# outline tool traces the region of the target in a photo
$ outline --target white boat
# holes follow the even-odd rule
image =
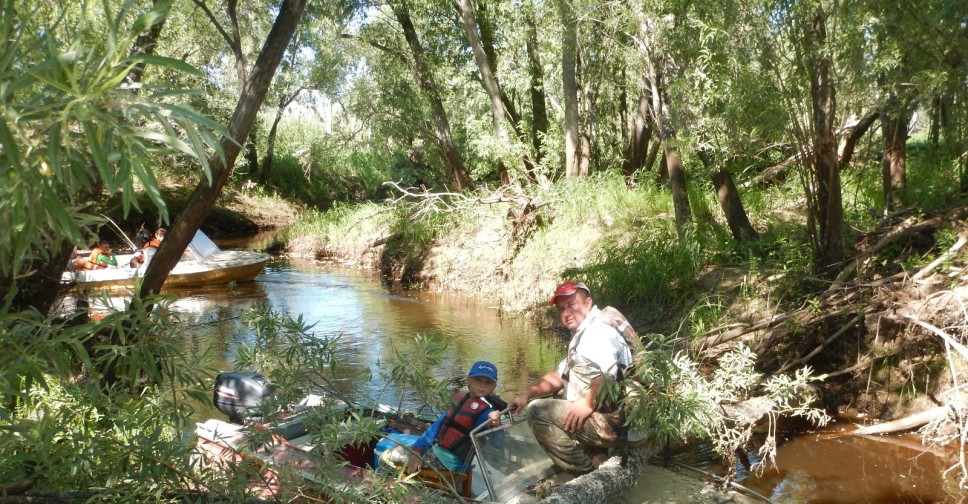
[[[222,250],[199,229],[186,249],[182,258],[171,271],[164,285],[166,287],[182,287],[209,284],[224,284],[232,281],[239,282],[251,281],[262,269],[271,256],[253,251]],[[144,275],[153,250],[146,251],[147,259],[138,269],[128,265],[135,254],[115,254],[119,266],[94,270],[75,270],[68,268],[62,275],[62,281],[82,289],[109,287],[132,287],[135,283],[136,279]]]

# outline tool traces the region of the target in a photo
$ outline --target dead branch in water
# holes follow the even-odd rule
[[[934,408],[899,419],[892,421],[863,427],[843,434],[845,436],[862,436],[895,433],[909,431],[920,427],[947,415],[950,410],[949,406],[939,406]]]

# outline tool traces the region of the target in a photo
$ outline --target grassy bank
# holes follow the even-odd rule
[[[327,212],[304,213],[285,235],[288,253],[306,257],[343,259],[381,270],[386,278],[408,286],[455,291],[491,301],[497,308],[514,312],[546,309],[548,293],[564,278],[580,278],[590,285],[600,305],[616,305],[631,314],[638,325],[666,331],[688,311],[715,314],[720,308],[701,295],[719,284],[709,272],[712,266],[745,270],[752,267],[750,251],[736,245],[714,216],[718,205],[711,190],[695,191],[690,195],[696,221],[680,241],[673,224],[671,199],[666,188],[648,182],[631,188],[618,175],[602,175],[579,181],[563,181],[546,190],[536,190],[525,194],[481,193],[443,198],[411,197],[397,203],[373,203],[338,207]],[[787,268],[807,268],[807,262],[800,246],[784,232],[765,236],[762,247],[775,257],[783,257]]]

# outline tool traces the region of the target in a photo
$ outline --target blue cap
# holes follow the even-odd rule
[[[493,364],[487,361],[478,361],[472,365],[468,374],[469,378],[478,377],[482,377],[487,378],[496,383],[497,383],[497,367]]]

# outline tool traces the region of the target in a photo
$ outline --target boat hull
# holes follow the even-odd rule
[[[270,256],[260,253],[248,251],[220,251],[202,261],[181,261],[173,268],[165,282],[164,288],[182,287],[252,281],[264,267]],[[64,273],[62,279],[67,283],[74,284],[76,289],[80,290],[120,287],[133,287],[139,278],[143,277],[147,267],[133,268],[126,266],[132,256],[118,255],[119,267],[96,270],[68,271]]]

